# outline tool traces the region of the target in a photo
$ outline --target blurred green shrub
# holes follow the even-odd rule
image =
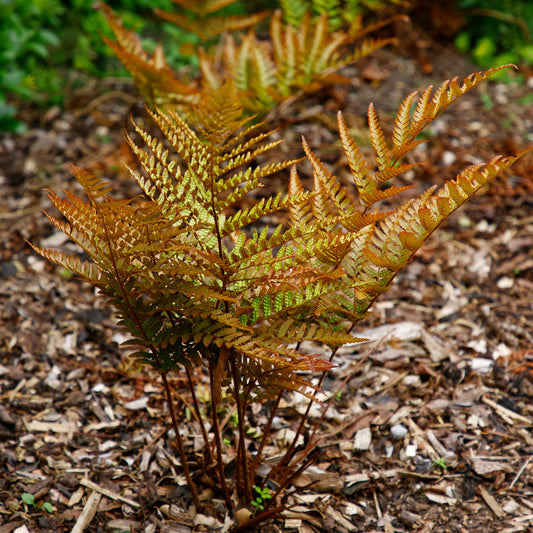
[[[92,76],[130,76],[101,39],[101,34],[111,36],[111,32],[100,12],[94,9],[92,0],[71,0],[67,2],[59,0],[0,0],[0,131],[23,132],[26,125],[16,118],[17,108],[22,100],[44,105],[63,104],[65,88],[75,83],[77,71]],[[174,63],[175,68],[194,61],[180,53],[180,46],[196,37],[168,23],[163,22],[153,12],[154,7],[170,11],[173,5],[171,0],[115,0],[108,3],[121,13],[124,24],[147,37],[142,41],[147,50],[155,47],[157,41],[164,41],[166,57]],[[162,32],[166,32],[167,37],[162,39]]]
[[[458,0],[457,7],[463,11],[467,21],[465,29],[456,36],[455,43],[456,47],[463,52],[469,53],[480,66],[488,68],[498,65],[510,63],[521,65],[533,65],[533,43],[531,39],[533,35],[533,2],[529,0]],[[505,79],[510,74],[504,73],[499,77]]]

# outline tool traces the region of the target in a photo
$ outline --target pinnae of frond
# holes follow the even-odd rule
[[[375,185],[368,175],[369,173],[369,169],[357,145],[349,132],[341,112],[339,111],[337,116],[338,120],[338,125],[343,149],[347,158],[348,164],[353,176],[354,181],[358,190],[360,197],[367,189],[371,188]]]
[[[375,109],[371,102],[368,109],[368,120],[371,142],[376,154],[376,158],[379,171],[382,172],[390,167],[391,163],[390,153],[386,144],[385,137],[381,128],[379,122]]]
[[[87,195],[93,204],[99,199],[108,197],[109,192],[115,188],[109,183],[93,174],[71,164],[71,169],[73,174],[76,179],[84,189]]]

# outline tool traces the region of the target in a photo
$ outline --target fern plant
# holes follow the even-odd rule
[[[283,15],[284,21],[295,26],[299,25],[303,19],[307,12],[311,12],[319,16],[327,14],[330,28],[334,30],[347,25],[351,27],[355,27],[360,28],[362,14],[369,11],[380,11],[391,5],[400,6],[407,3],[403,0],[280,0],[279,2]]]
[[[151,59],[144,50],[137,35],[123,26],[120,20],[109,7],[103,5],[103,12],[116,37],[116,41],[106,41],[131,74],[144,100],[151,106],[191,107],[229,78],[233,80],[235,88],[240,91],[240,98],[245,111],[266,113],[288,98],[302,91],[313,91],[342,78],[333,76],[341,68],[389,44],[392,39],[362,39],[368,30],[350,33],[328,29],[328,16],[325,14],[313,20],[309,11],[297,27],[283,23],[280,10],[272,16],[270,24],[270,39],[261,39],[251,30],[237,41],[233,36],[227,35],[217,57],[213,58],[205,50],[199,49],[201,78],[196,87],[180,82],[169,66],[159,46]]]
[[[366,39],[348,52],[347,47],[360,37],[339,31],[330,31],[328,27],[328,17],[326,13],[317,19],[312,19],[310,11],[306,14],[297,27],[283,23],[281,11],[277,10],[273,15],[270,25],[270,42],[260,41],[254,33],[248,33],[238,46],[231,36],[227,38],[223,49],[222,60],[224,68],[216,70],[212,60],[204,54],[200,54],[200,67],[205,81],[211,89],[218,87],[228,76],[235,81],[235,86],[242,93],[241,97],[246,108],[253,111],[267,111],[277,106],[278,104],[301,91],[308,92],[316,91],[331,81],[340,81],[340,76],[333,76],[338,70],[379,49],[390,43],[391,39]]]
[[[131,173],[143,192],[141,197],[118,200],[111,195],[112,184],[76,168],[73,173],[86,192],[85,200],[66,190],[64,197],[48,190],[48,196],[67,221],[49,215],[51,222],[80,246],[91,261],[32,245],[37,252],[97,287],[119,313],[121,326],[132,336],[125,344],[139,347],[133,357],[159,371],[167,399],[182,466],[195,504],[202,508],[197,484],[206,471],[230,510],[239,510],[240,522],[233,531],[243,531],[283,510],[282,495],[294,478],[312,462],[318,437],[315,430],[302,449],[296,447],[320,384],[312,384],[310,376],[332,369],[335,350],[345,343],[361,341],[352,335],[354,327],[439,225],[476,192],[523,154],[507,158],[498,156],[485,165],[470,166],[438,190],[434,186],[389,212],[378,209],[379,202],[402,193],[407,187],[383,186],[414,166],[400,160],[420,142],[416,137],[450,104],[500,69],[468,76],[461,85],[455,79],[406,97],[398,111],[391,140],[386,140],[372,105],[367,119],[378,168],[369,168],[339,112],[338,120],[341,142],[353,175],[354,191],[343,188],[303,140],[304,150],[315,171],[312,190],[306,190],[299,179],[294,160],[256,166],[254,159],[279,144],[243,117],[239,93],[229,81],[201,101],[188,121],[172,110],[150,112],[164,137],[162,141],[135,127],[146,148],[127,138],[144,171]],[[289,446],[266,475],[259,470],[271,435],[272,422],[284,391],[297,391],[309,400],[307,409]],[[188,466],[189,451],[179,431],[180,417],[168,377],[170,372],[181,372],[188,383],[195,417],[204,438],[204,455],[194,471]],[[250,195],[268,176],[290,168],[289,191],[251,202]],[[250,404],[273,399],[269,418],[256,437],[245,433]],[[224,436],[220,418],[224,405],[236,411],[237,434]],[[203,406],[197,397],[193,376],[204,371],[211,397]],[[302,341],[314,341],[332,348],[331,358],[299,351]],[[226,478],[224,448],[233,441],[236,460],[235,475]],[[288,213],[289,221],[269,229],[261,219],[280,211]],[[253,510],[255,492],[272,494]],[[249,450],[250,440],[256,440],[254,455]],[[250,207],[239,207],[245,198]]]
[[[139,91],[147,105],[151,107],[164,104],[176,107],[183,107],[194,106],[201,98],[200,92],[194,85],[180,81],[168,64],[161,44],[157,45],[151,57],[144,49],[141,40],[137,34],[123,26],[120,18],[116,17],[112,9],[104,3],[97,4],[112,30],[115,40],[109,39],[104,36],[102,38],[132,75]]]
[[[155,12],[164,19],[182,28],[187,31],[196,35],[204,42],[211,40],[218,37],[225,32],[232,32],[244,29],[248,27],[253,26],[265,18],[269,14],[266,12],[254,13],[247,15],[232,15],[225,13],[221,13],[221,10],[236,3],[236,0],[196,0],[192,2],[189,0],[173,0],[174,3],[184,9],[184,12],[174,12],[170,13],[157,8]]]

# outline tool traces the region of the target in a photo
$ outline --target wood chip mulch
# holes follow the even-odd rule
[[[320,460],[297,480],[287,501],[293,508],[261,529],[265,532],[521,532],[533,531],[533,161],[529,157],[449,221],[398,278],[355,334],[372,339],[368,344],[343,347],[324,385],[324,395],[336,397],[321,426]],[[228,531],[232,521],[198,514],[192,506],[174,445],[167,409],[157,375],[133,368],[118,345],[126,339],[115,324],[112,312],[92,290],[31,253],[26,240],[75,253],[76,248],[52,228],[40,211],[50,207],[41,189],[75,188],[66,161],[114,176],[121,191],[130,187],[120,161],[131,158],[122,139],[127,113],[143,118],[141,106],[132,103],[133,90],[126,85],[92,105],[80,101],[78,109],[35,114],[29,131],[21,137],[6,135],[0,140],[0,410],[0,533],[110,531],[178,533]],[[356,132],[371,98],[385,124],[408,91],[476,70],[455,57],[435,53],[433,74],[421,74],[417,62],[383,51],[367,61],[365,79],[353,70],[354,88],[339,87],[295,104],[286,111],[287,124],[279,133],[289,141],[279,149],[297,158],[301,133],[339,176],[347,176],[345,161],[339,153],[334,121],[337,108],[343,107],[346,120]],[[533,141],[531,85],[488,84],[450,109],[432,128],[429,144],[418,153],[427,163],[409,178],[416,190],[449,177],[465,165],[526,146]],[[274,428],[273,455],[294,430],[306,401],[287,394]],[[184,436],[191,445],[200,445],[195,426],[183,419]],[[293,126],[288,119],[306,113],[310,119],[307,126]],[[179,375],[171,380],[177,397],[185,389]],[[219,506],[219,496],[207,489],[200,496]],[[252,416],[260,422],[269,406],[258,406]],[[23,499],[24,493],[34,495],[33,506]],[[312,417],[319,419],[322,408],[315,406]],[[375,69],[388,75],[372,80]],[[309,177],[309,166],[302,165],[302,177]]]

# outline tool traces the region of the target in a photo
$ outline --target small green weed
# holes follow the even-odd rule
[[[50,514],[52,514],[54,510],[52,504],[49,502],[45,502],[39,505],[36,505],[34,495],[30,493],[23,493],[21,497],[22,500],[25,505],[39,509],[42,509]]]
[[[434,465],[442,469],[442,470],[446,470],[447,468],[446,462],[444,457],[439,457],[438,459],[434,460]]]
[[[251,503],[254,508],[253,516],[256,512],[265,510],[263,505],[264,501],[273,498],[268,487],[261,488],[255,485],[254,489],[258,495]]]

